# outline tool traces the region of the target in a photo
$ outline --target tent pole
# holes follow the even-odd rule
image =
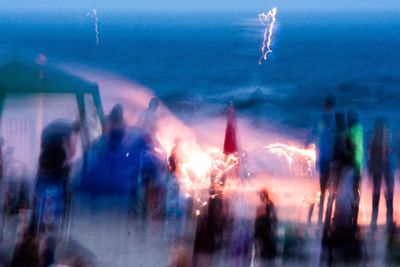
[[[101,123],[102,129],[102,133],[104,133],[105,122],[105,118],[103,109],[100,96],[98,90],[97,92],[92,94],[95,106],[97,110],[98,115]]]
[[[77,104],[78,104],[79,116],[79,120],[81,128],[81,136],[82,138],[83,152],[84,150],[85,152],[89,145],[89,136],[87,124],[86,115],[86,109],[84,101],[84,94],[79,93],[81,94],[76,94]]]

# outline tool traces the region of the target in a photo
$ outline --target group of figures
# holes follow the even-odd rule
[[[387,212],[386,221],[387,231],[391,233],[395,231],[393,215],[394,174],[392,160],[393,155],[390,132],[384,117],[376,118],[367,153],[364,153],[364,134],[362,126],[355,110],[350,110],[346,113],[335,111],[335,97],[329,96],[325,99],[324,111],[319,120],[315,133],[317,149],[317,166],[320,172],[320,196],[318,222],[322,226],[322,243],[328,260],[338,257],[345,259],[359,257],[361,253],[361,238],[358,220],[360,203],[360,185],[364,163],[364,158],[366,154],[368,175],[372,180],[372,204],[371,233],[375,233],[377,229],[378,210],[381,188],[384,181]]]
[[[165,222],[168,234],[178,241],[173,244],[174,254],[171,266],[211,266],[215,260],[214,255],[224,255],[233,260],[228,266],[249,266],[259,259],[273,262],[277,255],[302,256],[304,237],[297,228],[286,228],[284,240],[280,242],[277,210],[267,189],[259,191],[259,204],[255,219],[237,216],[230,210],[232,202],[223,192],[228,173],[216,180],[211,172],[210,184],[201,213],[194,197],[182,192],[180,177],[183,171],[181,167],[185,157],[181,147],[181,139],[176,139],[172,150],[167,153],[163,152],[156,137],[159,100],[155,98],[150,101],[147,109],[143,111],[134,127],[127,127],[122,105],[115,105],[107,118],[102,135],[83,151],[79,171],[73,171],[73,165],[81,124],[58,118],[43,129],[41,137],[41,148],[33,193],[31,198],[25,186],[18,189],[21,201],[8,200],[8,194],[3,202],[2,223],[6,214],[13,214],[18,209],[31,211],[19,223],[20,231],[10,265],[14,267],[39,267],[52,266],[57,263],[56,251],[61,241],[67,237],[70,224],[72,198],[80,194],[92,197],[113,196],[127,200],[128,214],[145,222],[160,219]],[[360,256],[362,252],[358,221],[360,201],[360,183],[362,175],[364,151],[363,129],[355,111],[335,112],[335,97],[327,97],[322,115],[314,132],[318,159],[317,164],[320,171],[320,197],[318,221],[322,231],[322,258],[331,261],[337,258],[348,259]],[[377,228],[378,208],[382,181],[386,184],[387,228],[389,232],[395,231],[393,216],[393,199],[394,181],[389,130],[384,118],[377,118],[368,150],[368,170],[373,182],[371,229],[373,233]],[[233,109],[228,109],[228,121],[224,147],[226,154],[238,152],[237,144],[232,141],[236,138]],[[189,254],[182,238],[191,226],[193,231],[193,248]],[[90,262],[74,256],[64,263],[70,266],[94,266]],[[237,196],[236,200],[240,199],[238,207],[244,203],[243,197]],[[3,158],[3,169],[9,162]],[[238,174],[238,170],[231,170],[233,176]]]
[[[67,238],[71,221],[71,215],[72,199],[78,195],[89,195],[94,198],[106,195],[129,199],[130,209],[137,216],[144,217],[156,214],[162,214],[166,209],[160,205],[165,205],[165,185],[160,178],[162,173],[167,172],[162,155],[158,155],[155,148],[158,144],[155,137],[156,113],[160,101],[155,98],[150,101],[149,107],[141,114],[135,127],[129,129],[125,123],[123,107],[118,104],[114,106],[107,118],[103,134],[83,151],[80,163],[74,163],[81,127],[80,123],[62,119],[55,120],[46,125],[42,131],[37,173],[33,189],[28,186],[18,189],[22,197],[15,196],[7,187],[7,195],[14,195],[3,200],[2,221],[2,228],[13,214],[21,215],[21,210],[26,211],[24,218],[18,218],[17,240],[10,266],[17,267],[21,266],[37,267],[54,266],[59,263],[56,252],[61,242]],[[64,260],[63,264],[70,266],[93,266],[93,262],[86,261],[75,254],[72,258]],[[3,169],[8,170],[8,162],[3,159],[2,164]],[[3,236],[7,234],[3,228]]]
[[[141,113],[134,127],[128,127],[125,122],[123,107],[118,104],[113,107],[107,118],[102,135],[83,151],[81,160],[76,161],[76,154],[81,128],[79,123],[63,119],[54,120],[44,127],[42,132],[38,168],[33,189],[28,186],[19,190],[24,197],[15,205],[11,205],[13,201],[4,200],[2,225],[6,223],[8,215],[17,214],[17,236],[10,267],[44,267],[62,264],[69,266],[94,266],[94,262],[77,254],[60,261],[59,247],[68,239],[73,214],[72,207],[75,199],[81,197],[88,199],[101,199],[107,196],[104,206],[110,206],[114,200],[120,205],[120,199],[127,200],[126,212],[128,216],[143,226],[148,228],[152,221],[162,221],[164,226],[162,236],[173,242],[174,251],[171,266],[210,266],[215,259],[213,255],[227,252],[228,258],[241,259],[237,262],[232,262],[232,266],[247,266],[256,255],[262,258],[274,258],[277,254],[277,231],[278,223],[275,207],[266,189],[259,193],[260,206],[257,208],[255,225],[251,226],[251,220],[236,218],[230,210],[230,199],[225,197],[224,190],[226,176],[237,176],[238,170],[232,168],[231,173],[218,178],[216,174],[211,174],[210,187],[206,188],[200,204],[192,195],[182,191],[182,168],[185,158],[180,139],[176,139],[173,148],[167,153],[163,152],[156,137],[159,101],[155,98],[149,102],[148,108]],[[228,110],[228,122],[225,143],[226,157],[237,152],[234,111],[232,106]],[[184,253],[188,248],[187,241],[194,243],[190,253]],[[98,212],[105,207],[95,206]],[[9,162],[2,160],[4,168]]]

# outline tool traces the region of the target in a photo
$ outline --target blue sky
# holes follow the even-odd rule
[[[236,11],[250,12],[264,10],[276,6],[280,9],[291,11],[354,11],[376,10],[381,11],[389,10],[391,11],[395,10],[400,11],[400,0],[268,0],[185,0],[62,0],[0,0],[0,11],[22,10],[23,11],[47,11],[52,10],[57,11],[80,10],[86,10],[95,7],[100,10],[116,10],[138,12],[150,11],[151,12],[199,12],[208,11],[221,12],[225,11],[230,12],[238,12]]]

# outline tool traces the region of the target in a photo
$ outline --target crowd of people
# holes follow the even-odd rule
[[[267,189],[259,189],[259,204],[253,226],[246,220],[232,216],[229,210],[229,201],[223,197],[224,179],[215,182],[211,178],[206,207],[199,213],[193,198],[183,195],[180,182],[182,174],[181,165],[185,158],[181,145],[182,140],[177,138],[171,151],[164,153],[159,149],[160,145],[156,137],[159,101],[154,97],[140,116],[135,126],[130,128],[126,126],[123,107],[117,104],[113,107],[104,126],[104,133],[83,152],[82,165],[75,180],[71,181],[73,160],[81,127],[79,123],[58,119],[48,124],[42,131],[40,156],[32,201],[27,196],[16,209],[30,209],[31,213],[22,225],[10,266],[17,267],[43,267],[57,264],[57,247],[68,234],[70,219],[71,200],[74,194],[89,194],[93,197],[104,195],[123,196],[128,199],[129,215],[144,221],[161,219],[165,220],[165,235],[173,238],[171,266],[212,266],[213,255],[222,251],[234,259],[230,266],[249,266],[258,258],[269,262],[279,255],[302,255],[304,237],[297,228],[287,229],[284,242],[279,243],[278,218],[276,207]],[[363,128],[354,109],[346,113],[335,111],[335,97],[326,97],[324,109],[314,133],[318,159],[317,166],[320,172],[320,196],[318,223],[321,227],[322,259],[333,260],[339,257],[346,259],[362,254],[358,222],[360,198],[360,185],[364,163],[364,141]],[[386,189],[387,229],[390,233],[395,230],[393,211],[394,174],[391,158],[390,132],[384,117],[376,120],[367,155],[368,172],[373,182],[371,231],[376,232],[381,185],[383,180]],[[194,222],[193,249],[188,249],[183,237],[188,221]],[[68,262],[69,266],[94,266],[92,262],[75,257]],[[3,204],[3,210],[8,212],[9,206]],[[3,158],[2,167],[8,163]],[[231,108],[228,116],[234,116]],[[236,148],[229,152],[235,153]]]
[[[318,223],[323,226],[322,245],[328,250],[328,259],[336,255],[340,255],[345,258],[353,257],[359,255],[360,243],[359,224],[358,224],[360,201],[360,184],[364,165],[367,164],[367,172],[372,181],[372,217],[370,223],[371,234],[377,230],[378,209],[381,189],[383,180],[385,187],[385,192],[387,212],[386,219],[386,228],[389,233],[393,233],[395,229],[393,214],[394,170],[392,161],[393,153],[391,142],[391,134],[386,121],[384,117],[377,117],[367,149],[364,154],[364,132],[356,111],[351,109],[346,112],[335,111],[335,98],[330,96],[325,99],[324,109],[313,136],[316,137],[317,151],[317,163],[320,174],[320,199],[318,217]],[[325,203],[327,192],[329,192],[327,203]]]

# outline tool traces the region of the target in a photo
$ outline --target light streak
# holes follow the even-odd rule
[[[99,20],[98,16],[97,11],[94,7],[91,12],[87,14],[87,16],[94,18],[94,24],[96,39],[96,43],[98,46],[100,42],[99,35]]]
[[[272,52],[271,46],[272,40],[272,36],[276,20],[276,16],[277,10],[274,6],[267,14],[263,13],[259,14],[259,18],[261,22],[265,27],[262,44],[261,51],[262,54],[259,60],[259,65],[263,64],[262,63],[262,60],[267,60],[268,54]]]
[[[264,148],[268,149],[269,152],[274,154],[280,156],[284,157],[288,163],[289,169],[290,171],[294,172],[293,167],[294,162],[303,172],[305,168],[308,174],[312,174],[315,170],[316,154],[315,145],[313,145],[308,148],[301,148],[294,145],[290,145],[279,143],[274,143],[276,144],[271,144],[264,147]]]

